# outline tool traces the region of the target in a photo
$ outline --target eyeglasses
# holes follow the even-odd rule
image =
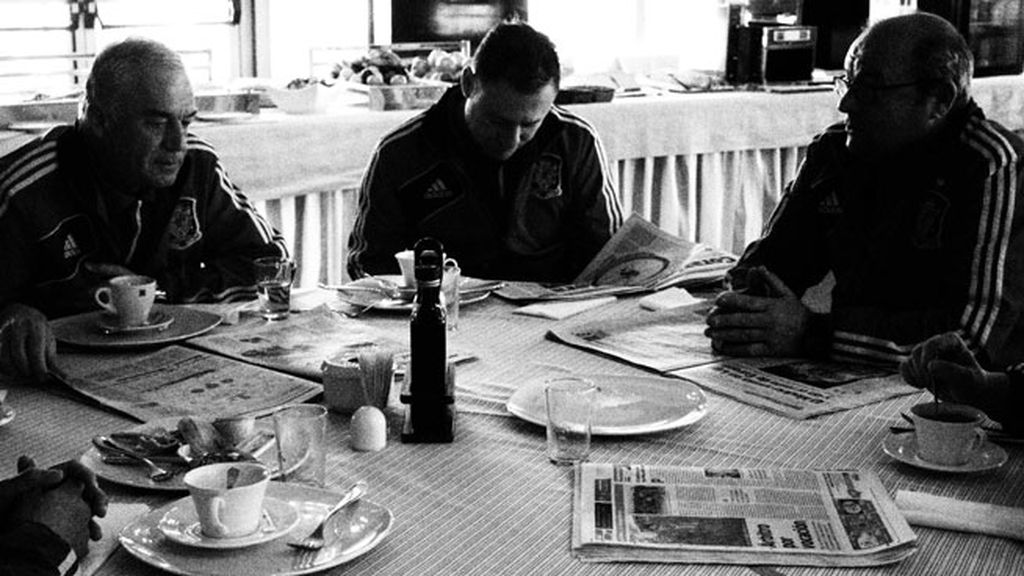
[[[855,81],[851,81],[844,75],[839,75],[834,78],[834,92],[841,100],[847,93],[852,91],[855,97],[859,100],[865,103],[874,103],[878,98],[879,92],[920,85],[927,80],[917,80],[908,82],[874,85]]]

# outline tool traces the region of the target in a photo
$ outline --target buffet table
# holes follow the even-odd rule
[[[572,469],[551,464],[546,459],[544,429],[509,416],[504,407],[509,396],[526,380],[561,369],[582,374],[620,375],[624,380],[651,373],[544,339],[551,321],[511,314],[512,306],[493,298],[464,309],[451,346],[473,352],[478,359],[458,367],[458,431],[453,444],[411,445],[398,442],[399,408],[390,408],[389,445],[381,452],[359,453],[348,448],[349,418],[331,413],[328,424],[327,487],[338,492],[360,478],[370,483],[367,497],[394,512],[394,526],[388,538],[364,556],[327,573],[349,575],[585,575],[777,575],[846,574],[852,575],[1017,574],[1024,572],[1024,547],[1014,540],[917,527],[919,551],[901,563],[887,567],[856,569],[792,568],[624,563],[620,564],[586,564],[570,556]],[[1005,445],[1010,461],[999,469],[977,474],[946,474],[924,471],[897,462],[882,453],[882,442],[905,409],[923,398],[918,394],[804,421],[786,418],[708,392],[708,415],[693,425],[657,434],[595,438],[592,461],[714,467],[862,468],[876,472],[891,493],[903,488],[966,500],[1024,507],[1024,450],[1018,445]],[[0,380],[10,391],[7,402],[18,411],[15,420],[0,429],[0,478],[13,474],[18,454],[33,454],[44,466],[77,456],[87,449],[90,437],[134,426],[133,421],[83,401]],[[134,506],[135,513],[165,504],[175,497],[104,483],[116,507]],[[157,574],[161,573],[118,549],[97,574]],[[369,313],[364,320],[400,338],[408,332],[407,318],[401,314]],[[622,299],[615,304],[589,312],[592,318],[645,314],[634,299]]]

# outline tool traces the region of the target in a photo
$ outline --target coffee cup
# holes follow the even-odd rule
[[[986,435],[980,426],[985,419],[984,413],[973,407],[964,404],[927,402],[915,405],[910,410],[910,416],[914,423],[917,448],[917,456],[924,460],[940,465],[957,466],[968,462],[974,454],[982,448],[986,440]]]
[[[212,423],[219,435],[221,445],[226,448],[233,449],[248,440],[255,432],[255,418],[252,416],[235,415],[216,418]]]
[[[211,464],[196,468],[185,474],[183,480],[189,491],[204,535],[211,538],[235,538],[252,534],[258,530],[263,510],[263,501],[271,473],[264,465],[256,463],[233,462]]]
[[[94,297],[97,303],[116,318],[117,324],[122,327],[142,326],[148,322],[156,293],[156,281],[150,277],[138,275],[123,275],[111,278],[106,286],[101,287],[96,290]]]
[[[414,250],[403,250],[394,255],[402,274],[402,286],[412,288],[416,286],[414,256]]]

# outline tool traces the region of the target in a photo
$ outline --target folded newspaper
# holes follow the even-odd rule
[[[900,561],[916,551],[916,537],[877,476],[870,472],[851,470],[821,471],[782,469],[700,468],[584,463],[575,473],[572,551],[585,562],[646,562],[848,567],[883,565]]]
[[[590,298],[606,295],[657,291],[672,286],[694,286],[720,280],[737,261],[736,256],[703,244],[694,243],[668,233],[634,213],[570,285],[549,286],[528,282],[510,282],[496,294],[514,301],[559,300]]]
[[[894,367],[840,362],[822,359],[778,358],[732,358],[716,354],[704,332],[706,326],[705,317],[711,303],[705,302],[687,307],[621,318],[560,322],[549,330],[548,337],[572,346],[617,358],[633,364],[696,383],[703,388],[791,418],[802,419],[853,408],[920,391],[905,382]]]

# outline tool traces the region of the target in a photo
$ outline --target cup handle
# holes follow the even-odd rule
[[[973,453],[979,450],[983,447],[987,440],[987,434],[984,429],[979,428],[975,428],[975,438],[971,445],[970,452]]]
[[[221,515],[222,516],[226,503],[224,499],[219,497],[213,497],[210,502],[210,519],[213,526],[218,533],[222,535],[228,535],[228,528],[222,521]]]
[[[116,314],[117,311],[111,300],[111,291],[109,287],[99,287],[94,294],[94,299],[101,307],[110,312]]]

